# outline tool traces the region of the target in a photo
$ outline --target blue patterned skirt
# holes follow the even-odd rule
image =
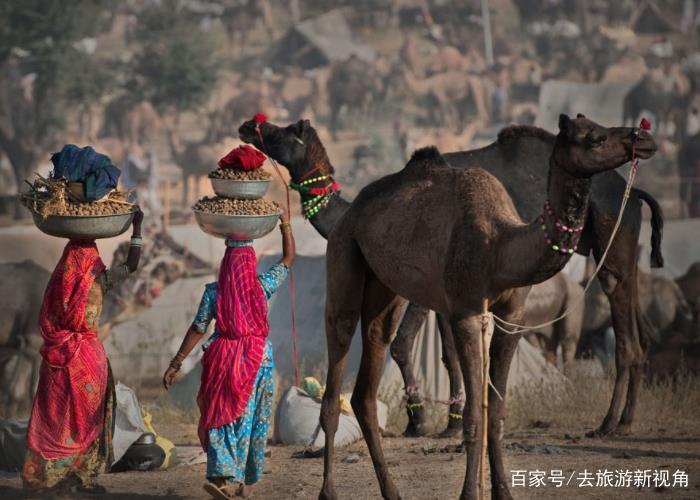
[[[242,415],[234,422],[209,430],[209,443],[207,453],[207,479],[222,478],[231,483],[244,483],[248,485],[258,482],[264,470],[265,452],[272,411],[274,388],[272,373],[273,367],[261,365],[256,378],[251,396]]]

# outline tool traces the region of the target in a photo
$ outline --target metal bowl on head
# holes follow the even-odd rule
[[[216,194],[221,197],[245,199],[258,199],[263,197],[267,191],[270,183],[270,179],[264,180],[240,180],[232,179],[210,178],[213,189]]]
[[[268,215],[236,215],[218,214],[194,210],[194,214],[198,224],[203,231],[213,236],[226,239],[245,240],[251,240],[260,238],[271,232],[276,226],[280,215],[276,213]]]
[[[131,224],[134,216],[134,211],[123,214],[94,216],[76,216],[48,215],[45,219],[40,213],[32,212],[34,222],[38,229],[48,235],[76,240],[91,240],[115,237],[125,232]]]

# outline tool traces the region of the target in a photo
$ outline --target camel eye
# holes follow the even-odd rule
[[[603,144],[607,140],[607,136],[600,134],[602,135],[596,134],[593,130],[586,135],[586,140],[591,144],[595,146],[597,146]]]

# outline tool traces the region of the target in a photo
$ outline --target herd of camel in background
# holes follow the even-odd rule
[[[406,136],[411,122],[416,120],[427,128],[425,137],[414,138],[413,145],[427,143],[449,143],[452,149],[465,149],[477,131],[493,123],[532,123],[537,109],[537,100],[544,69],[534,58],[527,55],[513,57],[507,72],[492,75],[486,72],[482,57],[475,50],[463,54],[453,47],[442,47],[430,59],[429,64],[421,60],[411,38],[407,38],[396,61],[379,60],[371,63],[354,56],[311,75],[293,67],[260,80],[253,71],[230,75],[228,84],[221,86],[207,108],[198,114],[199,138],[185,137],[170,117],[162,117],[148,101],[135,101],[127,96],[117,97],[106,105],[100,127],[90,125],[85,131],[88,139],[115,140],[108,145],[117,159],[134,146],[148,148],[165,136],[171,161],[182,169],[184,183],[183,204],[187,206],[193,195],[187,190],[191,180],[207,175],[220,155],[235,140],[232,124],[263,109],[272,117],[309,116],[317,123],[326,123],[334,141],[349,116],[362,117],[371,120],[380,119],[388,102],[401,103],[394,114],[394,138],[402,150],[413,149]],[[700,151],[700,133],[689,134],[687,128],[689,114],[700,117],[700,96],[697,92],[700,75],[683,73],[678,64],[667,62],[650,70],[631,89],[624,100],[622,123],[630,126],[644,110],[650,112],[659,133],[679,142],[678,173],[681,180],[679,197],[684,208],[692,197],[691,181],[697,174],[694,159]],[[497,87],[508,89],[508,109],[494,110],[493,94]],[[618,62],[610,65],[605,73],[612,82],[631,62]],[[371,154],[371,148],[361,145],[356,147],[356,155]]]

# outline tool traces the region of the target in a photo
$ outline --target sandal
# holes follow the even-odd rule
[[[232,494],[228,493],[229,488],[233,487],[235,485],[228,485],[219,487],[211,482],[207,482],[203,485],[203,489],[210,494],[212,498],[219,500],[229,500],[235,497],[236,493]]]

